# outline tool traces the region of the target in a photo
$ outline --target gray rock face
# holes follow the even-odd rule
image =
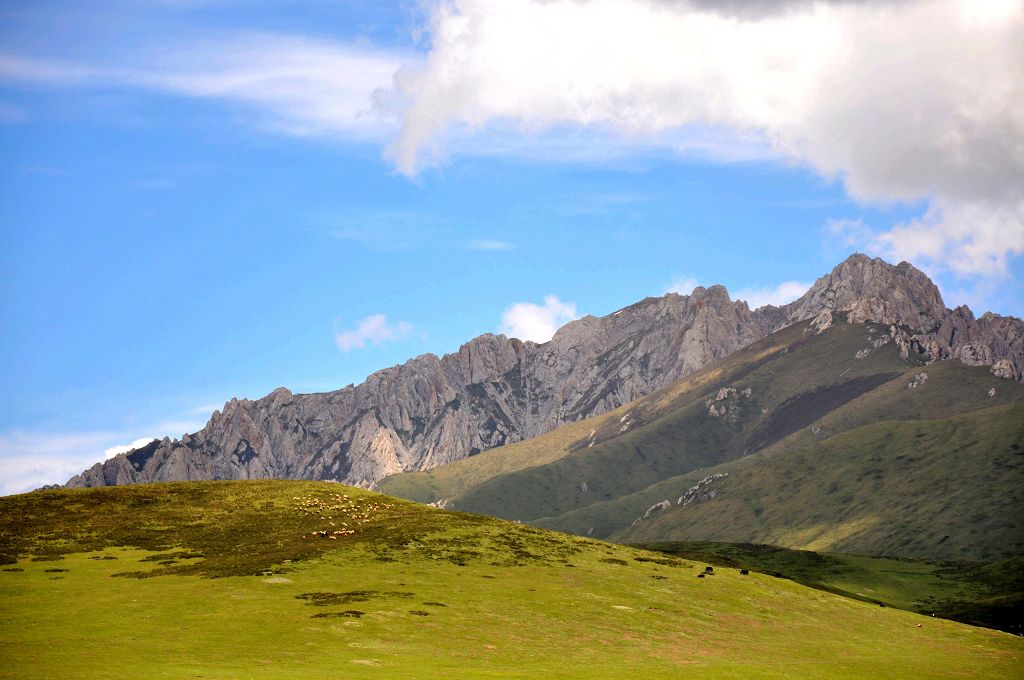
[[[487,334],[474,339],[454,353],[440,357],[428,354],[371,375],[364,383],[326,394],[293,394],[282,387],[255,401],[233,399],[198,432],[176,440],[159,440],[97,465],[71,479],[67,486],[93,486],[175,480],[273,478],[327,479],[365,487],[399,471],[428,469],[501,445],[532,437],[567,423],[611,410],[667,385],[787,325],[813,318],[819,332],[831,322],[827,311],[847,312],[849,322],[873,321],[911,329],[901,345],[936,359],[959,358],[967,363],[998,364],[999,374],[1020,380],[1024,362],[1024,322],[987,313],[977,320],[965,306],[947,311],[935,285],[907,262],[896,266],[855,254],[817,281],[803,298],[783,307],[766,306],[752,312],[744,301],[731,301],[724,287],[696,288],[690,296],[673,294],[644,300],[602,318],[587,316],[566,325],[548,343],[538,344]]]

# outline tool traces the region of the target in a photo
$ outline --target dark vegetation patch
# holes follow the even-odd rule
[[[366,613],[358,610],[343,610],[345,611],[333,612],[323,612],[311,615],[311,618],[361,618]]]
[[[810,425],[834,410],[900,375],[894,372],[857,377],[840,383],[818,387],[790,398],[780,404],[751,436],[748,442],[748,451],[753,452],[766,447]]]
[[[59,554],[53,555],[38,555],[31,558],[31,562],[41,562],[58,561],[64,559],[63,555]]]
[[[618,565],[623,566],[627,566],[628,564],[626,561],[618,558],[601,558],[600,561],[606,563]]]
[[[23,568],[13,567],[9,567],[11,568],[7,568],[3,569],[3,571],[8,572],[23,572],[24,570]]]
[[[119,559],[115,556],[111,555],[99,555],[95,556],[91,556],[90,559],[93,560],[114,560]]]
[[[46,569],[45,568],[44,573],[56,573],[67,572],[71,571],[69,569],[59,568],[49,568],[51,569]]]
[[[633,558],[635,561],[643,563],[651,563],[675,568],[692,566],[683,560],[673,558],[666,558],[654,557],[638,556]]]
[[[411,610],[408,612],[412,615],[421,616],[429,616],[430,612],[425,611],[421,610]]]
[[[443,607],[447,607],[447,605],[443,603],[439,602],[428,601],[423,603],[424,606]]]
[[[295,595],[296,599],[302,599],[312,606],[334,606],[359,602],[366,602],[371,600],[391,597],[398,598],[408,598],[413,597],[415,593],[407,592],[363,590],[339,593],[327,592],[314,592]]]
[[[156,562],[162,564],[169,562],[174,562],[178,560],[193,559],[200,559],[205,557],[204,553],[183,550],[174,552],[157,554],[147,556],[140,559],[141,562]],[[107,557],[102,558],[92,558],[95,559],[107,559]],[[110,559],[116,559],[114,556]]]

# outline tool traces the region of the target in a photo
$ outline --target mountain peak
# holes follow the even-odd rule
[[[462,345],[457,352],[440,357],[428,354],[370,375],[364,383],[328,393],[300,395],[281,388],[258,400],[232,400],[202,430],[178,442],[167,439],[145,448],[144,455],[118,456],[71,479],[69,486],[88,486],[170,480],[269,478],[331,479],[366,487],[393,472],[428,469],[498,446],[529,438],[568,423],[615,409],[705,367],[783,327],[817,317],[824,311],[843,312],[850,323],[869,321],[897,326],[903,345],[934,360],[955,358],[972,365],[997,364],[998,375],[1020,380],[1024,366],[1024,323],[1017,319],[986,314],[976,320],[967,307],[947,310],[936,287],[926,275],[908,263],[894,265],[856,252],[818,280],[799,300],[781,307],[767,306],[751,311],[744,301],[732,301],[724,286],[696,287],[689,296],[672,294],[645,299],[603,317],[587,316],[564,325],[547,343],[524,342],[502,335],[484,334]]]
[[[881,323],[905,325],[921,333],[933,332],[948,312],[937,287],[926,274],[907,262],[893,265],[879,258],[871,258],[861,253],[854,253],[836,266],[830,273],[818,279],[800,299],[786,306],[788,323],[813,317],[826,308],[836,312],[847,312],[849,322],[857,323],[869,320]]]

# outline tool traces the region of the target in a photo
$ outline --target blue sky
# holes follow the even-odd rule
[[[1007,57],[1024,32],[1020,2],[979,18],[955,2],[913,3],[883,10],[895,29],[919,25],[923,11],[942,29],[887,41],[878,36],[879,3],[787,3],[785,9],[735,14],[734,3],[552,2],[465,0],[454,3],[305,2],[132,2],[8,2],[0,6],[0,334],[0,492],[13,493],[67,477],[133,440],[195,431],[230,396],[258,398],[279,385],[300,391],[331,391],[422,353],[446,353],[480,332],[508,332],[543,340],[557,325],[582,314],[607,314],[642,297],[718,283],[753,304],[787,301],[854,250],[915,262],[938,281],[948,305],[1024,315],[1024,216],[1021,109],[998,88],[1020,89],[1022,65]],[[870,60],[855,49],[842,53],[843,83],[832,78],[833,44],[857,43],[859,30],[878,39]],[[987,46],[950,67],[936,43]],[[947,92],[951,68],[968,76],[999,71],[1007,85],[965,77]],[[677,36],[710,36],[721,54],[697,43],[677,54]],[[826,46],[814,42],[838,24],[845,28]],[[889,60],[880,86],[878,51]],[[980,80],[989,97],[972,96]]]

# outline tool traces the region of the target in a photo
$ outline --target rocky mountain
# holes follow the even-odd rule
[[[612,410],[690,374],[779,329],[818,316],[821,324],[831,323],[831,311],[848,312],[849,322],[872,321],[901,327],[892,337],[902,351],[936,359],[958,358],[968,364],[992,364],[995,374],[1020,381],[1024,366],[1024,321],[988,313],[976,319],[966,307],[947,310],[935,285],[908,262],[896,266],[857,253],[816,282],[804,296],[789,305],[750,310],[745,301],[731,301],[724,286],[698,287],[689,295],[670,294],[644,300],[602,318],[587,316],[563,326],[548,343],[539,344],[488,334],[473,339],[454,353],[440,357],[428,354],[372,375],[363,383],[326,394],[294,394],[281,387],[260,400],[231,400],[198,432],[176,440],[166,438],[96,465],[67,482],[69,486],[93,486],[175,480],[269,478],[329,479],[366,487],[400,471],[424,470],[553,430],[561,425]]]
[[[929,364],[925,354],[903,352],[895,325],[870,322],[849,325],[849,311],[795,323],[667,387],[617,409],[524,441],[430,470],[393,475],[377,484],[380,492],[452,509],[490,515],[617,542],[712,541],[781,545],[788,548],[932,559],[1005,559],[1024,554],[1024,528],[1015,519],[1024,488],[1024,385],[995,376],[990,368],[949,361]]]

